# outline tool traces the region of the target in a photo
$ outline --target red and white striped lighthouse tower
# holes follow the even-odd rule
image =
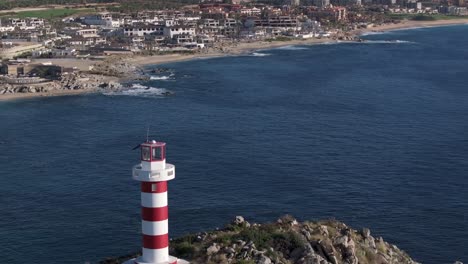
[[[158,142],[151,140],[140,145],[141,153],[141,163],[133,167],[133,179],[141,182],[141,207],[143,245],[141,257],[131,260],[125,263],[152,264],[160,264],[187,263],[186,261],[180,260],[169,255],[168,218],[168,205],[167,182],[175,178],[175,166],[171,164],[166,164],[166,144],[163,142]]]

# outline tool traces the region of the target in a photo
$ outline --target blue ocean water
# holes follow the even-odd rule
[[[222,226],[236,215],[243,215],[250,221],[273,221],[282,214],[291,214],[302,220],[337,218],[356,228],[369,227],[375,236],[381,236],[408,252],[415,260],[430,264],[451,263],[456,260],[468,262],[468,143],[468,25],[408,30],[366,36],[369,42],[290,47],[260,51],[251,55],[168,64],[173,71],[141,85],[152,88],[141,88],[125,93],[24,100],[0,103],[0,263],[94,263],[108,256],[124,255],[140,248],[139,223],[139,184],[131,179],[131,166],[138,162],[138,153],[130,148],[144,140],[148,123],[158,139],[168,143],[168,161],[176,165],[176,179],[169,184],[170,230],[172,237]],[[159,96],[161,89],[174,92],[174,97]]]

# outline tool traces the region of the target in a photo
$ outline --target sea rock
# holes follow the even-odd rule
[[[239,225],[243,224],[245,221],[244,217],[240,216],[236,216],[234,221],[233,222],[234,224]]]

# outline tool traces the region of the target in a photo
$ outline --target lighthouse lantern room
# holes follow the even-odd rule
[[[141,207],[142,229],[142,255],[138,258],[130,260],[124,264],[181,264],[189,262],[169,256],[168,216],[168,205],[167,182],[175,178],[175,166],[171,164],[166,163],[166,143],[149,140],[147,142],[140,144],[141,154],[141,162],[133,167],[133,179],[141,182]]]

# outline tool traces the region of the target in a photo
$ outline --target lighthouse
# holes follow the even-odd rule
[[[141,163],[134,166],[132,173],[133,179],[139,181],[141,186],[142,250],[142,255],[135,259],[130,260],[125,264],[179,264],[188,262],[178,259],[169,255],[168,216],[168,195],[167,182],[175,178],[175,166],[171,164],[166,163],[166,143],[149,140],[147,142],[140,144],[141,156]]]

